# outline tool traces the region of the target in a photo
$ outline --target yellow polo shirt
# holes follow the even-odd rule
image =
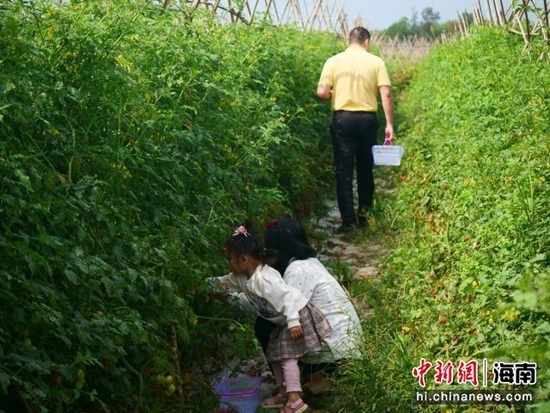
[[[329,86],[332,90],[331,106],[333,110],[360,111],[377,111],[377,97],[380,86],[392,86],[389,77],[385,64],[382,59],[368,52],[360,46],[355,44],[349,46],[345,51],[331,57],[325,62],[319,81],[319,85]]]

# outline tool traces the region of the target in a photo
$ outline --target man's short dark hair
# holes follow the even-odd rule
[[[351,30],[351,31],[349,35],[349,42],[352,43],[357,44],[361,44],[365,42],[366,40],[370,40],[371,36],[370,32],[365,28],[363,27],[356,27]]]

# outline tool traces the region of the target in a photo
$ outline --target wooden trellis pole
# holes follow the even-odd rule
[[[508,22],[508,18],[507,18],[503,2],[503,0],[500,0],[500,9],[502,14],[503,22],[506,24]]]
[[[286,2],[283,9],[281,17],[281,23],[279,24],[286,24],[290,22],[291,20],[291,15],[290,17],[291,9],[291,1],[286,1]]]
[[[246,19],[248,22],[248,24],[251,24],[253,20],[252,7],[251,9],[250,3],[248,0],[244,5],[248,14],[248,16]]]
[[[343,6],[341,6],[338,15],[337,20],[339,27],[340,25],[341,32],[341,36],[345,38],[347,38],[349,34],[348,28],[346,20],[347,20],[347,17]]]
[[[459,27],[460,33],[463,38],[465,38],[467,33],[467,27],[462,13],[457,13],[458,17]]]
[[[544,39],[550,49],[550,25],[549,21],[550,17],[549,15],[550,11],[548,5],[548,1],[544,0],[544,19],[545,25],[542,32],[544,37]],[[542,52],[540,56],[539,55],[539,60],[543,60],[545,53],[548,58],[549,61],[550,59],[550,51],[545,52]]]
[[[314,6],[309,15],[306,22],[306,27],[304,28],[308,31],[310,31],[313,26],[314,23],[318,13],[320,7],[323,0],[315,0],[315,2]]]
[[[327,9],[329,21],[329,27],[333,27],[336,28],[336,22],[334,18],[334,14],[336,9],[336,2],[333,2],[330,11]],[[328,6],[327,7],[328,9]]]
[[[275,3],[274,0],[265,0],[267,13],[272,24],[274,24],[278,25],[281,23],[280,20],[279,14]],[[271,6],[273,6],[275,14],[276,20],[276,22],[273,21],[271,14]]]
[[[318,20],[319,26],[317,27],[321,30],[326,30],[326,28],[330,27],[330,20],[328,16],[328,10],[326,2],[323,2],[320,9],[320,16]]]
[[[303,31],[304,28],[304,21],[302,13],[299,2],[296,0],[289,0],[293,3],[293,7],[294,13]]]
[[[489,20],[492,24],[494,22],[493,15],[491,10],[491,6],[490,5],[489,0],[486,0],[487,9],[488,9]]]
[[[273,2],[274,10],[278,11],[277,12],[276,14],[277,18],[277,25],[282,25],[283,23],[284,11],[283,9],[283,13],[279,13],[278,10],[277,6],[275,1]]]
[[[488,14],[484,8],[483,3],[482,5],[482,0],[476,0],[478,5],[478,10],[483,24],[485,24],[485,22],[489,20],[489,18]]]
[[[476,24],[481,24],[484,22],[484,18],[481,5],[480,0],[476,0],[476,5],[474,9],[477,15],[477,20]]]
[[[531,40],[530,34],[529,17],[527,12],[528,0],[522,0],[522,3],[524,7],[522,11],[525,17],[526,25],[526,29],[527,43],[529,44]]]
[[[255,17],[255,16],[257,9],[259,1],[260,0],[256,0],[254,6],[252,10],[250,21],[252,23]]]
[[[251,24],[257,19],[260,12],[265,14],[265,19],[274,26],[289,24],[296,24],[298,28],[304,31],[319,30],[332,31],[339,35],[348,33],[346,11],[338,3],[342,0],[208,0],[187,0],[181,1],[161,0],[161,6],[165,11],[170,8],[174,11],[181,10],[181,6],[193,9],[201,7],[218,14],[222,18],[230,23],[239,23]]]
[[[326,23],[325,30],[329,30],[334,27],[333,19],[334,7],[335,5],[333,1],[332,8],[329,8],[329,7],[328,3],[325,3],[325,12],[324,14]]]
[[[293,22],[297,23],[301,30],[305,30],[305,23],[302,14],[299,1],[295,0],[287,0],[287,7],[289,8],[289,12],[287,14],[287,18],[286,23],[290,23]]]
[[[502,25],[501,19],[500,18],[500,14],[497,7],[496,0],[492,0],[492,4],[494,12],[497,25]]]

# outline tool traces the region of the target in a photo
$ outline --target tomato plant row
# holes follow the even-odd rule
[[[150,2],[62,2],[14,2],[0,6],[0,47],[2,51],[0,81],[0,403],[10,406],[23,402],[42,411],[159,411],[171,405],[174,391],[158,384],[154,377],[174,375],[171,320],[178,320],[177,337],[182,366],[202,352],[216,352],[220,332],[213,323],[197,321],[197,313],[211,311],[204,307],[203,278],[226,270],[225,257],[218,252],[228,231],[247,216],[262,222],[284,213],[306,211],[329,180],[328,109],[313,98],[318,71],[324,59],[340,47],[339,41],[329,34],[304,34],[291,28],[218,24],[208,13],[162,12]]]
[[[370,285],[366,294],[375,308],[373,317],[365,323],[367,361],[352,366],[350,377],[341,386],[351,386],[366,395],[359,408],[351,396],[347,402],[352,411],[469,411],[474,406],[436,405],[431,407],[416,403],[414,392],[421,389],[412,372],[422,358],[435,365],[437,360],[459,366],[461,362],[481,362],[537,363],[537,385],[498,388],[533,393],[536,401],[518,410],[548,412],[550,369],[550,239],[546,233],[550,223],[550,163],[550,74],[547,63],[538,59],[542,52],[548,54],[548,44],[541,40],[532,44],[530,53],[525,53],[522,39],[496,28],[477,28],[467,39],[435,47],[417,69],[400,102],[399,113],[402,119],[401,141],[407,150],[401,169],[396,201],[385,207],[398,233],[392,253],[382,268],[380,282]],[[479,387],[455,382],[449,387],[437,385],[433,368],[426,377],[427,389],[482,390],[481,377]],[[508,406],[475,405],[475,411],[510,411]]]

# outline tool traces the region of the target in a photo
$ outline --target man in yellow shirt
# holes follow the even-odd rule
[[[357,226],[361,227],[366,225],[366,213],[372,206],[374,195],[373,160],[372,148],[377,142],[378,121],[377,116],[377,98],[379,92],[386,120],[385,139],[390,141],[394,136],[393,121],[393,99],[391,89],[391,84],[385,64],[382,59],[368,52],[370,37],[369,31],[362,27],[356,27],[349,34],[349,46],[345,51],[331,57],[325,62],[317,88],[317,96],[324,100],[330,100],[333,113],[333,118],[330,129],[334,155],[338,205],[342,221],[341,230],[345,232],[352,230]],[[353,187],[353,176],[357,164],[358,213],[356,217],[354,206]]]

